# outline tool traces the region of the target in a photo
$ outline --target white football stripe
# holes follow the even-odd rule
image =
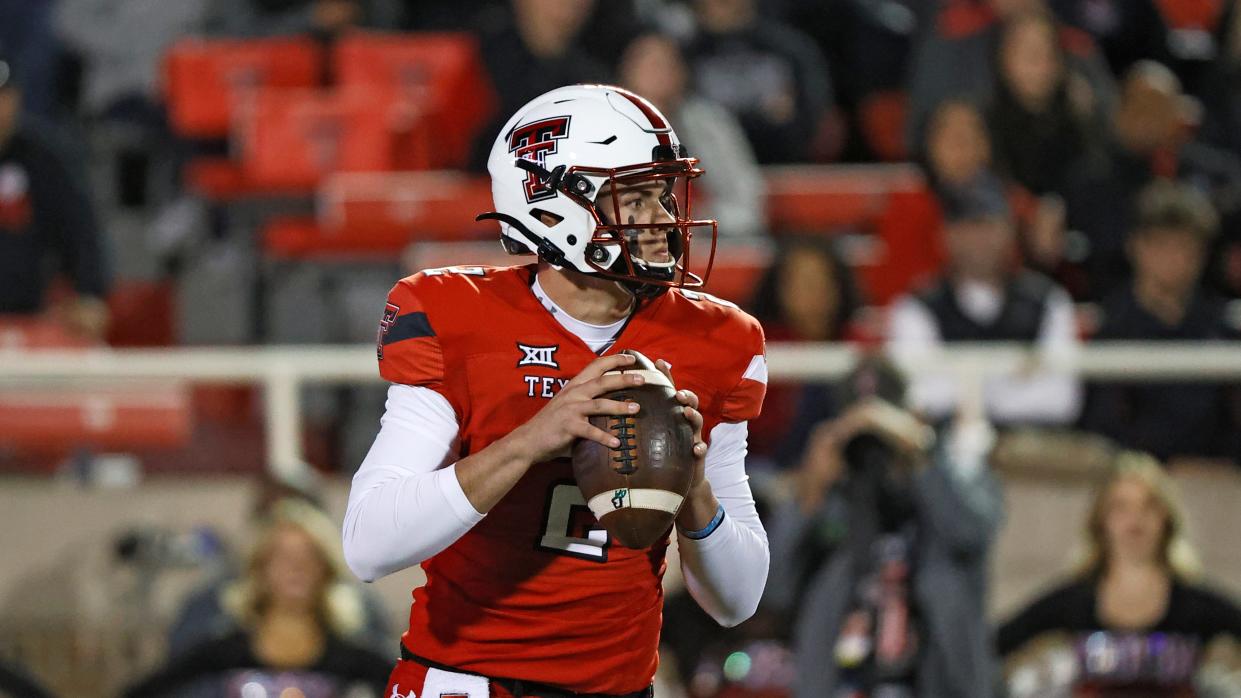
[[[742,378],[756,381],[767,385],[768,372],[764,354],[754,356],[743,374]]]
[[[607,373],[615,373],[634,374],[642,376],[645,380],[645,384],[673,388],[674,387],[665,374],[658,370],[642,369],[633,369],[635,370],[611,371]]]
[[[660,510],[675,515],[681,507],[684,497],[674,492],[657,489],[630,489],[622,488],[601,493],[589,499],[588,506],[599,521],[605,515],[616,510],[627,508]],[[621,506],[616,506],[618,500]]]

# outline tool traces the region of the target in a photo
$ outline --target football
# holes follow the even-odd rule
[[[652,361],[637,351],[623,350],[636,357],[635,364],[619,372],[638,372],[646,379],[643,385],[608,393],[602,396],[613,400],[637,402],[641,407],[637,414],[617,416],[601,415],[591,417],[591,423],[617,437],[621,444],[614,449],[594,441],[581,439],[574,444],[572,459],[576,481],[590,509],[615,542],[627,548],[642,549],[652,546],[669,530],[688,492],[694,474],[693,431],[675,397],[676,389],[668,378],[656,368]]]

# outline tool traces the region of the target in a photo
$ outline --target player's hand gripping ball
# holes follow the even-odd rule
[[[609,448],[595,441],[580,439],[574,445],[572,455],[573,468],[577,483],[591,510],[616,543],[628,548],[641,549],[652,546],[670,529],[690,488],[695,474],[694,439],[693,429],[684,415],[684,408],[676,399],[676,390],[670,380],[646,357],[637,351],[623,350],[636,358],[631,366],[614,372],[640,372],[646,382],[603,395],[607,399],[639,403],[640,408],[636,415],[597,415],[589,418],[593,425],[614,435],[621,443],[617,448]]]

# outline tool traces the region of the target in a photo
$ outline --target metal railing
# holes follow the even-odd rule
[[[58,384],[107,385],[145,378],[199,383],[260,385],[264,390],[267,463],[277,472],[302,468],[300,390],[304,384],[364,384],[380,382],[373,346],[274,346],[255,348],[184,348],[149,350],[0,350],[0,387]],[[1074,373],[1082,378],[1127,381],[1182,381],[1241,380],[1241,342],[1163,342],[1147,343],[1089,344],[1076,351],[1050,355],[1020,344],[957,344],[942,352],[900,360],[905,371],[953,372],[963,383],[966,394],[979,392],[986,377],[1024,372],[1037,368]],[[832,381],[849,372],[864,349],[843,344],[772,344],[767,347],[771,380]]]

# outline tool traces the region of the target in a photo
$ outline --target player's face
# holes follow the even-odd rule
[[[1103,521],[1103,527],[1107,547],[1113,559],[1121,558],[1133,561],[1149,562],[1158,558],[1168,521],[1168,512],[1147,484],[1137,478],[1129,477],[1116,481],[1111,487],[1106,500]]]
[[[676,220],[672,211],[676,209],[671,199],[671,183],[647,182],[630,186],[622,185],[615,188],[605,187],[600,192],[597,206],[601,216],[606,223],[626,225],[672,224]],[[635,228],[624,232],[629,254],[636,260],[658,264],[667,264],[674,261],[668,240],[670,228]],[[619,221],[611,220],[619,213]]]
[[[273,604],[283,607],[308,608],[314,605],[326,575],[326,569],[320,553],[313,540],[302,530],[293,526],[284,526],[274,533],[263,574]]]

